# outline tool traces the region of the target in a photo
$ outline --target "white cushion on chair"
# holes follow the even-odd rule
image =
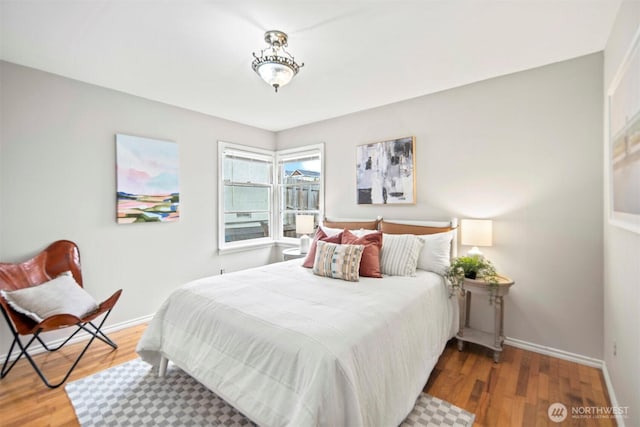
[[[67,272],[60,275],[54,279],[39,285],[12,291],[1,290],[0,293],[14,310],[26,315],[37,322],[41,322],[48,317],[58,314],[70,314],[81,318],[97,309],[98,305],[93,297],[80,287],[71,274]]]

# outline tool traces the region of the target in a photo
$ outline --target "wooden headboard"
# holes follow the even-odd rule
[[[379,230],[386,234],[404,234],[425,235],[453,231],[453,235],[451,249],[451,258],[457,257],[457,238],[458,218],[452,218],[448,221],[398,220],[389,219],[387,220],[379,217],[374,220],[345,219],[333,220],[325,219],[322,224],[326,227],[356,229]]]
[[[400,222],[381,220],[378,228],[384,233],[389,234],[408,234],[423,235],[432,234],[450,231],[455,228],[450,224],[441,226],[430,225],[421,225],[411,222]],[[436,223],[432,222],[428,222],[427,224]]]
[[[322,225],[332,228],[345,228],[353,230],[359,229],[374,230],[378,230],[380,219],[368,220],[363,220],[341,219],[333,220],[325,218],[322,222]]]

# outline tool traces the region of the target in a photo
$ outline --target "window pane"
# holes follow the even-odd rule
[[[289,237],[296,238],[300,236],[296,232],[296,225],[295,220],[297,213],[293,212],[285,212],[283,216],[283,229],[282,227],[284,237]],[[319,215],[314,213],[300,213],[303,214],[314,214],[314,231],[318,226],[318,219]],[[313,238],[313,234],[308,236]]]
[[[250,213],[224,214],[225,228],[225,242],[232,242],[267,237],[270,235],[269,226],[269,212],[248,212]]]
[[[319,202],[320,184],[319,183],[309,183],[294,185],[285,185],[283,188],[283,193],[284,209],[291,210],[319,210]]]
[[[283,184],[289,184],[305,182],[319,182],[321,173],[321,164],[319,155],[303,158],[291,159],[280,162],[280,179]]]
[[[230,185],[224,185],[224,211],[227,212],[268,211],[270,207],[269,194],[269,187],[238,186]]]
[[[271,183],[271,162],[260,160],[228,155],[224,157],[224,163],[223,167],[224,171],[224,180],[229,181],[243,183]]]
[[[310,214],[315,216],[314,224],[317,228],[317,222],[320,216],[321,200],[322,166],[320,149],[311,149],[307,147],[301,147],[301,151],[297,153],[288,153],[287,157],[278,161],[278,176],[280,197],[281,221],[281,236],[295,238],[300,237],[295,231],[295,220],[296,214]]]

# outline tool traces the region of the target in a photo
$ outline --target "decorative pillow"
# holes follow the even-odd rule
[[[399,235],[383,234],[383,245],[381,253],[381,269],[383,274],[395,276],[414,276],[416,269],[420,250],[424,243],[416,236],[407,234],[403,235]]]
[[[451,249],[451,244],[453,237],[453,232],[449,232],[417,236],[425,245],[420,252],[418,260],[417,267],[423,270],[430,271],[441,275],[445,275],[447,269],[450,265]]]
[[[329,243],[319,240],[317,243],[316,255],[313,267],[313,273],[317,275],[350,281],[359,281],[359,270],[360,262],[364,248],[364,245],[342,245],[333,243]]]
[[[342,244],[346,244],[365,245],[360,263],[359,273],[361,276],[381,278],[382,276],[380,268],[380,252],[382,248],[383,240],[382,232],[373,232],[360,237],[348,230],[345,230],[342,235]]]
[[[333,236],[338,234],[342,232],[345,229],[339,228],[335,228],[327,227],[323,225],[320,225],[319,228],[324,232],[326,236]]]
[[[54,279],[39,285],[12,291],[0,291],[2,295],[13,309],[29,317],[38,322],[57,314],[70,314],[81,318],[97,309],[99,304],[81,287],[77,283],[71,274],[63,273]]]
[[[349,230],[358,237],[362,237],[367,235],[376,233],[380,233],[381,232],[377,230],[373,230],[363,229],[362,228],[358,230]]]
[[[360,228],[361,229],[347,229],[359,238],[368,234],[378,233],[378,230],[372,230]],[[328,236],[333,236],[344,231],[346,229],[342,229],[327,227],[321,224],[320,227],[324,232]]]
[[[314,264],[316,251],[317,242],[321,240],[327,242],[340,244],[342,239],[342,230],[337,234],[333,235],[329,235],[319,227],[316,232],[314,239],[311,244],[307,255],[303,264],[303,267],[312,268]]]

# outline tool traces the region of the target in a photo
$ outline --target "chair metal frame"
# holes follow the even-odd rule
[[[51,316],[38,323],[23,314],[16,311],[0,295],[0,308],[13,336],[13,341],[0,371],[0,379],[5,377],[22,357],[26,358],[46,386],[53,389],[59,387],[67,380],[90,346],[96,338],[115,349],[117,345],[103,333],[101,329],[119,298],[123,290],[119,290],[99,305],[97,310],[81,318],[68,314],[59,314]],[[0,289],[13,290],[39,285],[69,270],[79,286],[83,286],[80,264],[80,257],[77,245],[69,240],[61,240],[53,243],[34,257],[22,263],[0,263]],[[81,331],[87,332],[91,337],[64,376],[62,380],[54,384],[49,381],[27,350],[37,341],[46,351],[53,352],[59,350]],[[42,340],[40,333],[74,326],[77,329],[60,344],[52,348]],[[10,363],[12,353],[17,344],[20,351],[17,357]],[[19,336],[31,336],[24,345]],[[99,323],[94,321],[101,316],[103,316]]]

